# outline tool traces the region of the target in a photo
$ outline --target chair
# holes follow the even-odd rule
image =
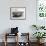
[[[7,38],[14,37],[12,36],[17,36],[17,38],[14,39],[17,40],[16,42],[16,46],[18,46],[18,31],[18,27],[15,28],[11,28],[11,33],[5,33],[5,46],[7,46],[8,42],[7,43]]]
[[[29,33],[21,33],[21,36],[22,38],[20,40],[24,40],[24,41],[19,42],[19,46],[30,46],[30,42],[29,42]],[[25,40],[24,39],[25,39]]]
[[[7,38],[10,38],[10,36],[17,36],[15,39],[16,41],[16,46],[18,46],[18,34],[17,35],[15,34],[11,35],[13,34],[6,33],[5,36],[5,46],[7,46],[8,45]]]

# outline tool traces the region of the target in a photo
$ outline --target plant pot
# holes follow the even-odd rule
[[[37,43],[40,43],[40,39],[37,39]]]
[[[44,43],[44,40],[46,39],[40,39],[40,43]]]
[[[36,41],[40,44],[43,43],[45,39],[39,39]]]

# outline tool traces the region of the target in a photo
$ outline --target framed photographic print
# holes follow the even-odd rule
[[[10,10],[10,19],[15,20],[21,20],[26,19],[26,8],[24,7],[11,7]]]
[[[38,0],[37,3],[37,16],[40,18],[38,19],[46,18],[46,0]]]
[[[46,0],[37,0],[37,5],[36,3],[37,10],[36,21],[37,25],[45,25],[46,21]]]

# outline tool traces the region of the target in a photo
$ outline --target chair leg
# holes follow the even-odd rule
[[[5,40],[4,43],[5,41],[5,46],[7,46],[7,34],[5,34]]]
[[[7,46],[7,42],[5,40],[5,46]]]

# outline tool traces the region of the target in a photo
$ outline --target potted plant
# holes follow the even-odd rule
[[[46,33],[44,32],[36,32],[33,34],[37,39],[38,43],[42,43],[40,41],[42,38],[46,38],[43,36],[46,36]]]

